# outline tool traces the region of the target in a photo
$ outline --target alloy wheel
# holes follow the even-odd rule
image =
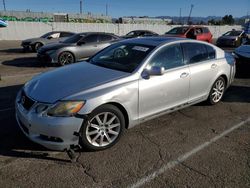
[[[89,122],[86,128],[86,137],[89,143],[94,146],[99,147],[103,147],[107,146],[111,144],[116,140],[119,135],[121,131],[121,124],[119,119],[114,113],[108,112],[103,112],[94,116]]]
[[[221,99],[223,95],[225,89],[225,85],[223,80],[222,79],[218,79],[215,83],[212,89],[212,91],[211,95],[213,103],[218,103]]]

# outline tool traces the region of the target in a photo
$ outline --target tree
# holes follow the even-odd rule
[[[228,25],[233,25],[235,21],[232,15],[225,15],[222,19],[222,23]]]

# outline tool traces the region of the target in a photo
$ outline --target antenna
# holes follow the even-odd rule
[[[191,4],[191,7],[188,19],[187,24],[189,24],[192,11],[192,10],[194,6],[195,5]]]

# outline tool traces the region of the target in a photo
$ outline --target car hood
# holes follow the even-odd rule
[[[35,42],[39,40],[41,40],[41,38],[37,37],[39,38],[32,38],[21,41],[24,43],[30,43]]]
[[[235,49],[235,53],[247,58],[250,58],[250,45],[243,45]]]
[[[72,65],[68,65],[39,75],[34,78],[30,81],[25,84],[24,90],[27,95],[33,99],[40,102],[49,103],[55,103],[55,102],[73,94],[87,90],[98,86],[124,77],[129,75],[129,73],[114,70],[101,67],[86,62],[77,63]]]
[[[41,50],[42,51],[56,50],[61,48],[73,45],[74,44],[63,43],[59,42],[55,42],[55,43],[48,44],[42,47]]]

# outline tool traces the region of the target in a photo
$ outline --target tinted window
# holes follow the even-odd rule
[[[100,43],[102,41],[109,41],[113,39],[114,38],[110,35],[99,35],[99,39]]]
[[[140,65],[147,55],[151,52],[154,47],[152,46],[139,44],[123,43],[117,43],[119,44],[114,44],[97,54],[89,60],[90,63],[107,68],[121,71],[126,72],[132,72]]]
[[[216,53],[213,47],[207,45],[206,47],[207,49],[208,55],[208,59],[214,59],[216,55]]]
[[[81,35],[77,34],[75,35],[74,35],[70,37],[63,41],[63,43],[76,43],[83,37]]]
[[[174,28],[164,34],[182,34],[186,33],[189,28],[187,27],[178,27]]]
[[[168,46],[161,49],[157,52],[151,60],[149,64],[151,66],[155,66],[164,67],[165,69],[169,69],[178,67],[184,65],[182,52],[181,48],[179,44],[175,44],[175,45]]]
[[[97,39],[98,35],[89,35],[85,37],[82,39],[82,42],[89,43],[93,43],[97,42]]]
[[[202,27],[203,33],[209,33],[210,32],[208,28],[204,27],[203,29]]]
[[[185,57],[185,61],[190,64],[206,60],[208,59],[208,55],[206,47],[207,46],[203,44],[193,43],[185,43],[183,44],[182,44],[184,51]]]
[[[63,32],[60,34],[60,38],[63,37],[68,37],[72,36],[72,33]]]

